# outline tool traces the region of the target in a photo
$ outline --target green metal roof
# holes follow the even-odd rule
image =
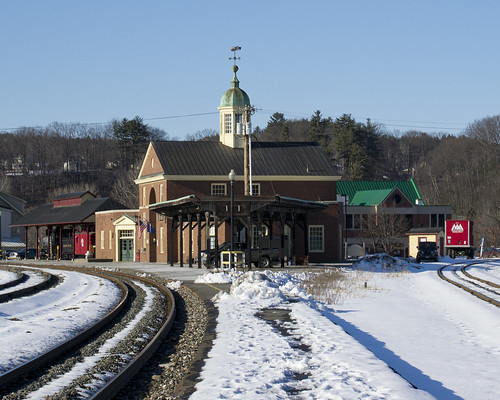
[[[367,206],[372,206],[380,204],[392,191],[394,189],[381,189],[383,190],[364,191],[360,191],[355,193],[354,197],[351,201],[352,205]]]
[[[420,204],[423,204],[421,195],[412,178],[410,181],[337,181],[337,195],[348,195],[348,205],[376,205],[381,203],[389,194],[396,186],[413,204],[417,204],[417,200],[420,200]]]
[[[225,107],[230,106],[237,107],[250,106],[250,101],[249,97],[246,92],[239,88],[239,81],[236,75],[238,68],[235,64],[233,67],[234,75],[233,79],[231,82],[231,88],[226,91],[223,95],[220,102],[220,107]]]

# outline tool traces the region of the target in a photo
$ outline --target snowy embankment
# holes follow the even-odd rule
[[[81,332],[105,315],[120,299],[120,290],[110,280],[76,272],[53,270],[44,271],[60,276],[60,283],[49,290],[42,291],[34,295],[13,300],[0,304],[0,373],[19,365],[56,346]]]
[[[312,298],[302,288],[308,275],[266,271],[243,274],[215,273],[200,277],[197,282],[233,282],[230,294],[222,294],[215,299],[219,314],[217,320],[217,336],[201,374],[201,378],[191,399],[219,398],[246,399],[280,399],[295,395],[299,398],[322,399],[477,399],[497,399],[500,388],[498,377],[500,370],[500,315],[498,309],[439,279],[435,271],[443,264],[424,264],[416,268],[397,259],[395,271],[385,268],[383,259],[373,258],[367,262],[358,264],[358,270],[344,272],[356,276],[349,289],[349,297],[332,296],[341,303],[331,304]],[[500,281],[499,264],[492,263],[474,267],[492,280]],[[272,312],[278,316],[273,322]]]

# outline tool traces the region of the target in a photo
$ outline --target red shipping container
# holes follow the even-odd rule
[[[473,245],[473,235],[472,231],[473,227],[473,222],[469,220],[445,220],[446,247],[469,247]]]

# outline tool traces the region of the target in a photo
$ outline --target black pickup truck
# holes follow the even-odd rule
[[[260,266],[259,263],[259,249],[252,249],[251,254],[251,262],[261,268],[268,268],[273,266],[273,262],[278,262],[280,259],[280,251],[276,248],[271,249],[261,249]],[[228,251],[230,250],[231,242],[224,242],[219,247],[218,252],[214,249],[204,250],[201,253],[201,260],[203,265],[208,268],[213,268],[216,264],[216,257],[220,257],[221,252]],[[233,245],[233,251],[241,251],[246,252],[246,243],[236,242]]]

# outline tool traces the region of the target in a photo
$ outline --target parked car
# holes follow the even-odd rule
[[[436,242],[420,242],[419,245],[416,260],[417,263],[419,263],[423,260],[430,261],[438,261],[438,255],[437,246]]]
[[[36,257],[36,249],[28,249],[27,256],[26,253],[26,249],[23,248],[23,249],[12,251],[9,253],[7,258],[10,260],[31,259],[35,259]]]
[[[220,254],[225,251],[230,251],[231,242],[224,242],[219,247],[218,252],[214,249],[203,250],[201,253],[201,260],[203,265],[208,268],[213,268],[216,264],[216,257],[220,258]],[[274,248],[272,249],[261,249],[261,258],[259,267],[264,268],[272,267],[273,263],[280,260],[280,254],[279,249]],[[246,243],[236,242],[233,245],[233,251],[239,251],[246,252]],[[251,253],[252,263],[257,265],[259,261],[259,249],[252,249]]]

